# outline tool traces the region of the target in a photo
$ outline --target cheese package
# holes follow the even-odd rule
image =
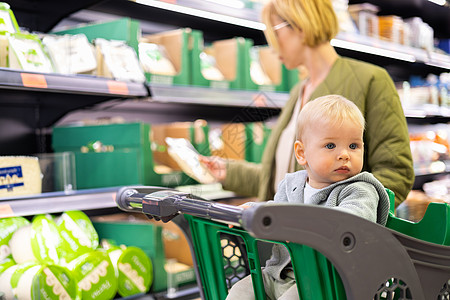
[[[8,32],[11,33],[15,33],[20,31],[20,30],[13,12],[10,8],[10,5],[4,2],[0,2],[0,31]]]
[[[117,292],[118,284],[114,267],[106,251],[98,249],[83,254],[67,264],[67,268],[71,271],[76,281],[83,300],[88,300],[101,299],[108,300],[113,299]]]
[[[96,47],[97,61],[97,75],[118,80],[140,82],[145,82],[145,76],[135,51],[132,47],[128,46],[124,41],[111,40],[107,40],[100,38],[93,40]]]
[[[55,66],[56,71],[63,74],[93,73],[97,67],[97,63],[94,49],[84,34],[78,34],[76,35],[62,35],[64,36],[49,35],[45,36],[42,41],[46,47]]]
[[[152,43],[139,43],[139,59],[142,66],[145,72],[162,75],[174,76],[178,73],[175,68],[168,56],[167,52],[164,46]]]
[[[50,59],[44,49],[41,41],[38,36],[31,34],[16,33],[8,36],[9,52],[8,51],[9,67],[11,68],[34,72],[53,73],[54,69]]]
[[[71,272],[64,267],[55,265],[42,265],[32,262],[26,262],[28,263],[19,264],[12,275],[10,280],[10,284],[14,297],[9,299],[28,299],[32,300],[45,299],[80,299],[80,293],[77,287],[77,285]]]
[[[203,77],[208,80],[222,81],[225,80],[224,76],[220,70],[218,69],[216,60],[214,56],[202,51],[200,54],[200,67]]]
[[[199,157],[200,154],[197,151],[188,140],[181,138],[173,138],[167,137],[166,141],[169,147],[168,150],[169,155],[177,162],[180,167],[185,173],[199,182],[204,184],[208,184],[216,182],[215,177],[210,173],[209,169],[200,162]]]
[[[31,224],[22,226],[14,232],[10,240],[9,244],[14,261],[19,264],[31,261],[46,264],[60,264],[62,254],[62,239],[61,234],[52,216],[48,214],[44,215],[42,214],[34,216]]]
[[[259,48],[257,47],[252,47],[250,50],[250,74],[251,78],[256,84],[261,85],[269,85],[273,83],[267,73],[266,73],[260,60]]]
[[[118,283],[118,293],[123,297],[125,297],[148,292],[149,289],[153,280],[153,266],[151,260],[141,248],[137,247],[121,245],[122,246],[112,246],[107,252],[114,267],[116,276]]]
[[[25,156],[0,156],[0,197],[8,197],[20,195],[38,194],[41,193],[42,185],[42,177],[39,162],[37,157]]]

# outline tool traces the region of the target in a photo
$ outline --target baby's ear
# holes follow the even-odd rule
[[[307,162],[306,160],[304,148],[304,144],[301,141],[297,140],[294,144],[294,152],[296,159],[299,164],[304,166]]]

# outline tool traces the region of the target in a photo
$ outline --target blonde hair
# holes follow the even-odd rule
[[[348,121],[349,120],[353,122],[364,130],[365,126],[365,119],[358,107],[352,102],[343,96],[337,95],[327,95],[308,102],[302,109],[299,114],[297,120],[297,140],[301,139],[306,129],[307,128],[313,126],[317,121],[322,120],[328,121],[333,126],[340,127],[344,121]]]
[[[264,6],[262,13],[262,21],[266,24],[267,28],[264,33],[270,46],[271,46],[277,51],[279,47],[273,26],[278,24],[272,24],[271,17],[275,15],[287,22],[295,31],[303,31],[305,35],[305,42],[307,46],[314,47],[329,41],[336,36],[339,31],[339,27],[338,20],[332,5],[331,0],[272,0]]]

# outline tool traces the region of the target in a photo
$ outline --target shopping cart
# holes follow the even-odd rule
[[[251,273],[256,299],[265,299],[261,268],[270,253],[270,245],[276,243],[284,245],[289,250],[299,292],[300,299],[352,299],[356,300],[371,299],[450,299],[450,214],[449,204],[431,203],[421,223],[414,223],[396,218],[391,210],[387,228],[350,214],[320,206],[281,204],[264,204],[246,209],[240,207],[203,200],[175,190],[146,187],[125,187],[118,192],[116,202],[122,210],[143,213],[158,220],[176,222],[184,232],[190,243],[196,266],[197,281],[202,299],[225,299],[229,288],[238,280]]]

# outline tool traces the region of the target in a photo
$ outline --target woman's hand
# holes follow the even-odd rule
[[[199,158],[200,162],[205,166],[216,179],[219,182],[224,182],[226,177],[226,160],[222,158],[215,156],[201,156],[200,154]]]

